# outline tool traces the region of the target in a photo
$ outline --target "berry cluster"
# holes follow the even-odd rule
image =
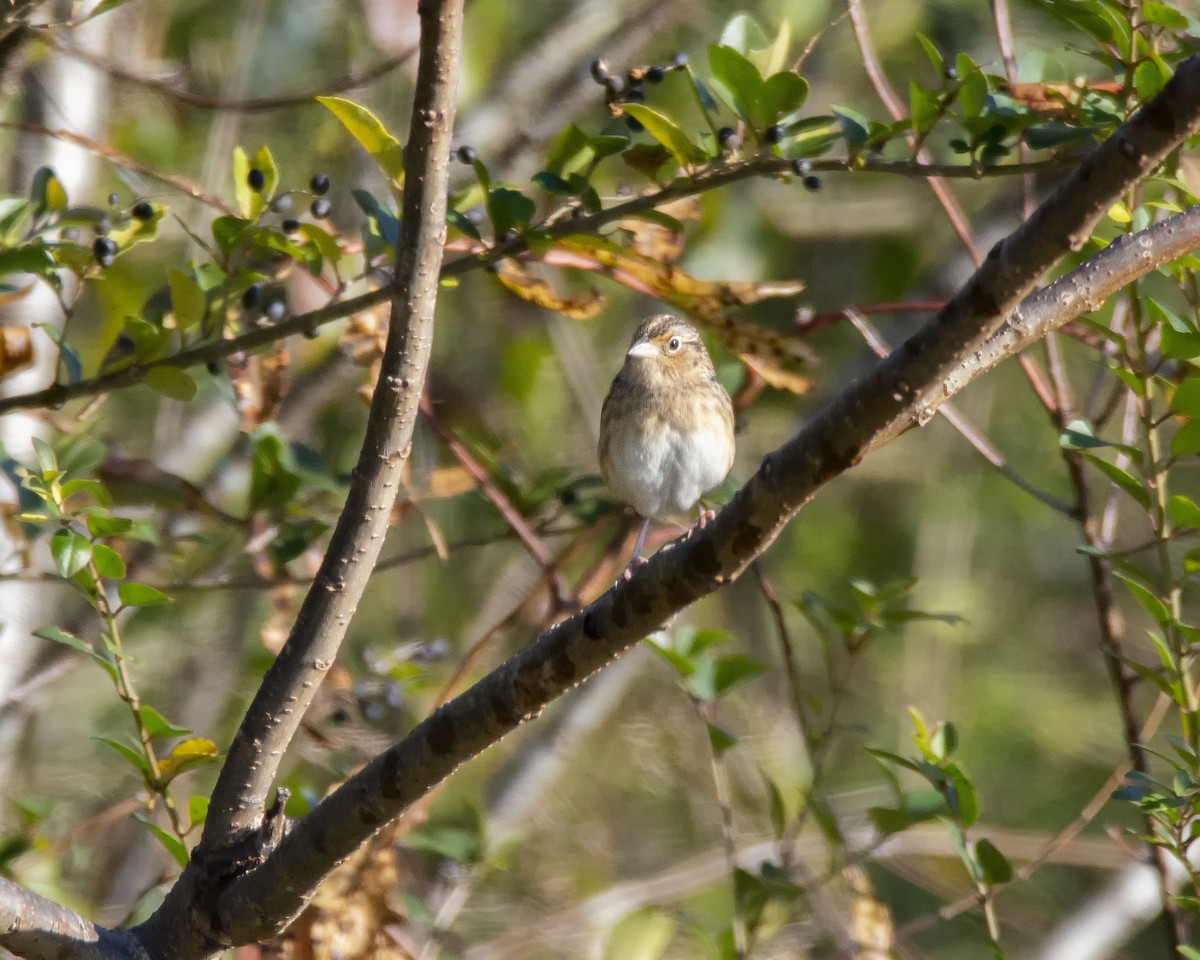
[[[670,64],[631,68],[624,76],[613,74],[605,61],[599,58],[591,62],[590,70],[593,80],[605,88],[605,101],[614,117],[621,115],[623,103],[644,103],[646,99],[644,87],[646,83],[656,84],[662,82],[668,70],[677,70],[687,68],[688,56],[681,52],[675,54]],[[636,118],[626,115],[625,120],[628,127],[635,132],[644,128]]]

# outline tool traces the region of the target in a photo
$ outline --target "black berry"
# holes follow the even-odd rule
[[[626,126],[632,131],[637,132],[644,130],[644,125],[634,117],[626,114],[625,119]]]
[[[264,313],[269,320],[277,322],[283,319],[286,313],[286,304],[281,300],[274,300],[265,307]]]
[[[108,199],[109,204],[114,207],[118,205],[120,201],[120,196],[114,192],[109,194]]]
[[[645,81],[656,84],[662,82],[665,76],[665,71],[663,67],[658,65],[653,65],[646,70]]]
[[[803,183],[806,189],[810,191],[816,191],[820,189],[822,184],[820,178],[815,175],[809,175],[804,177]]]
[[[242,304],[247,309],[254,309],[261,302],[262,286],[258,283],[253,283],[244,292],[242,298]]]
[[[478,155],[476,150],[472,147],[468,145],[463,145],[458,148],[457,152],[457,156],[460,162],[467,165],[473,165],[478,159]]]
[[[730,127],[721,127],[717,133],[717,139],[721,146],[725,148],[730,148],[734,147],[739,143],[736,131]]]
[[[300,224],[298,220],[294,218],[287,218],[282,221],[281,226],[282,229],[285,233],[290,234],[297,232],[299,228]]]
[[[612,76],[605,81],[606,90],[609,96],[614,98],[622,96],[626,89],[626,84],[624,78],[620,77]]]
[[[319,196],[323,195],[328,192],[330,185],[330,179],[325,173],[315,173],[310,180],[310,188],[313,193]]]
[[[213,376],[219,376],[221,368],[219,362],[215,361],[210,361],[206,364],[206,368],[209,374]]]
[[[807,175],[811,170],[811,162],[806,159],[798,158],[791,161],[791,167],[794,173],[801,176]]]
[[[672,59],[672,67],[676,69],[681,69],[687,66],[688,62],[689,62],[687,53],[682,52],[676,52]]]
[[[117,244],[109,238],[101,236],[96,238],[92,247],[93,253],[96,259],[101,265],[106,267],[111,265],[118,249]]]
[[[602,59],[597,58],[593,60],[590,66],[591,77],[599,84],[604,84],[611,76],[606,62]]]
[[[766,128],[763,135],[766,142],[770,144],[778,144],[783,138],[784,134],[784,130],[782,126],[776,124]]]
[[[152,219],[154,212],[152,205],[146,201],[140,201],[132,208],[131,213],[134,218],[143,222]]]
[[[247,183],[250,188],[255,191],[260,191],[264,188],[266,181],[266,177],[262,170],[255,168],[251,168],[247,175]]]
[[[645,103],[646,99],[646,95],[643,89],[640,85],[636,87],[631,87],[627,94],[625,99],[629,102],[638,103]]]
[[[293,207],[293,199],[290,193],[282,193],[273,198],[269,205],[271,211],[282,214],[286,213]]]
[[[951,81],[954,81],[958,79],[958,73],[956,67],[952,66],[948,66],[944,72],[946,78]]]
[[[315,218],[322,219],[326,218],[331,211],[332,205],[330,201],[322,196],[312,201],[310,207],[310,211]]]

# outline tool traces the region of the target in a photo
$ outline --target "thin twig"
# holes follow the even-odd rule
[[[75,45],[66,43],[48,31],[39,35],[49,45],[65,56],[86,64],[117,80],[137,86],[180,103],[202,109],[226,112],[261,112],[312,104],[316,97],[342,93],[371,84],[409,61],[417,51],[416,45],[371,67],[324,84],[312,90],[301,93],[244,99],[214,97],[195,93],[158,78],[142,75]]]
[[[224,213],[233,215],[234,211],[224,200],[208,193],[197,182],[180,175],[163,173],[148,165],[115,149],[106,143],[60,128],[51,128],[40,124],[0,120],[0,128],[49,137],[76,145],[119,166],[168,186]]]
[[[978,453],[1003,476],[1019,488],[1058,513],[1073,518],[1079,518],[1079,510],[1035,486],[1009,465],[1004,457],[970,422],[953,403],[948,402],[941,405],[937,411],[968,443]],[[849,308],[843,313],[878,357],[886,357],[893,349],[866,319]]]
[[[577,608],[578,600],[571,593],[549,548],[535,533],[525,518],[506,495],[497,487],[488,471],[471,453],[438,419],[428,398],[423,395],[420,405],[421,413],[442,442],[467,473],[477,482],[484,493],[541,568],[550,586],[554,609],[558,611]]]
[[[854,33],[868,78],[892,119],[897,122],[907,116],[907,111],[892,87],[878,59],[860,0],[847,0],[848,10]],[[977,268],[982,262],[982,256],[973,239],[965,216],[960,206],[939,175],[927,177],[927,183],[945,212],[953,228],[970,255]],[[927,163],[929,159],[927,152],[918,147],[915,137],[910,133],[906,137],[910,145],[916,149],[915,157],[918,163]]]

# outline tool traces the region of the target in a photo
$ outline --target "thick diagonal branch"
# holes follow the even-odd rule
[[[969,380],[960,374],[1011,314],[1023,318],[1022,299],[1064,254],[1080,247],[1109,206],[1200,126],[1200,57],[1186,61],[1162,93],[1105,142],[1016,232],[997,245],[963,289],[922,329],[865,378],[846,389],[794,439],[771,455],[716,519],[703,530],[660,551],[635,574],[576,615],[556,625],[461,696],[449,702],[324,801],[287,836],[263,865],[234,883],[221,901],[223,928],[247,937],[255,930],[255,909],[287,910],[296,893],[316,883],[332,861],[345,856],[374,831],[471,758],[669,620],[681,609],[736,578],[825,483],[913,425],[925,422],[938,404]],[[1194,229],[1200,216],[1188,213],[1163,231],[1163,246],[1134,237],[1137,268],[1145,273],[1190,248],[1173,240],[1200,241],[1173,227]],[[1093,296],[1063,297],[1060,285],[1055,294],[1060,324],[1092,306]],[[1115,277],[1117,286],[1126,281],[1102,269],[1096,275],[1101,288]],[[1116,245],[1114,256],[1127,256],[1131,248]],[[1075,276],[1065,286],[1084,283]]]

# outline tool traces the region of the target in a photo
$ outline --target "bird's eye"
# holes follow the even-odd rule
[[[681,340],[677,337],[672,337],[667,344],[669,352],[677,352],[681,346]]]

